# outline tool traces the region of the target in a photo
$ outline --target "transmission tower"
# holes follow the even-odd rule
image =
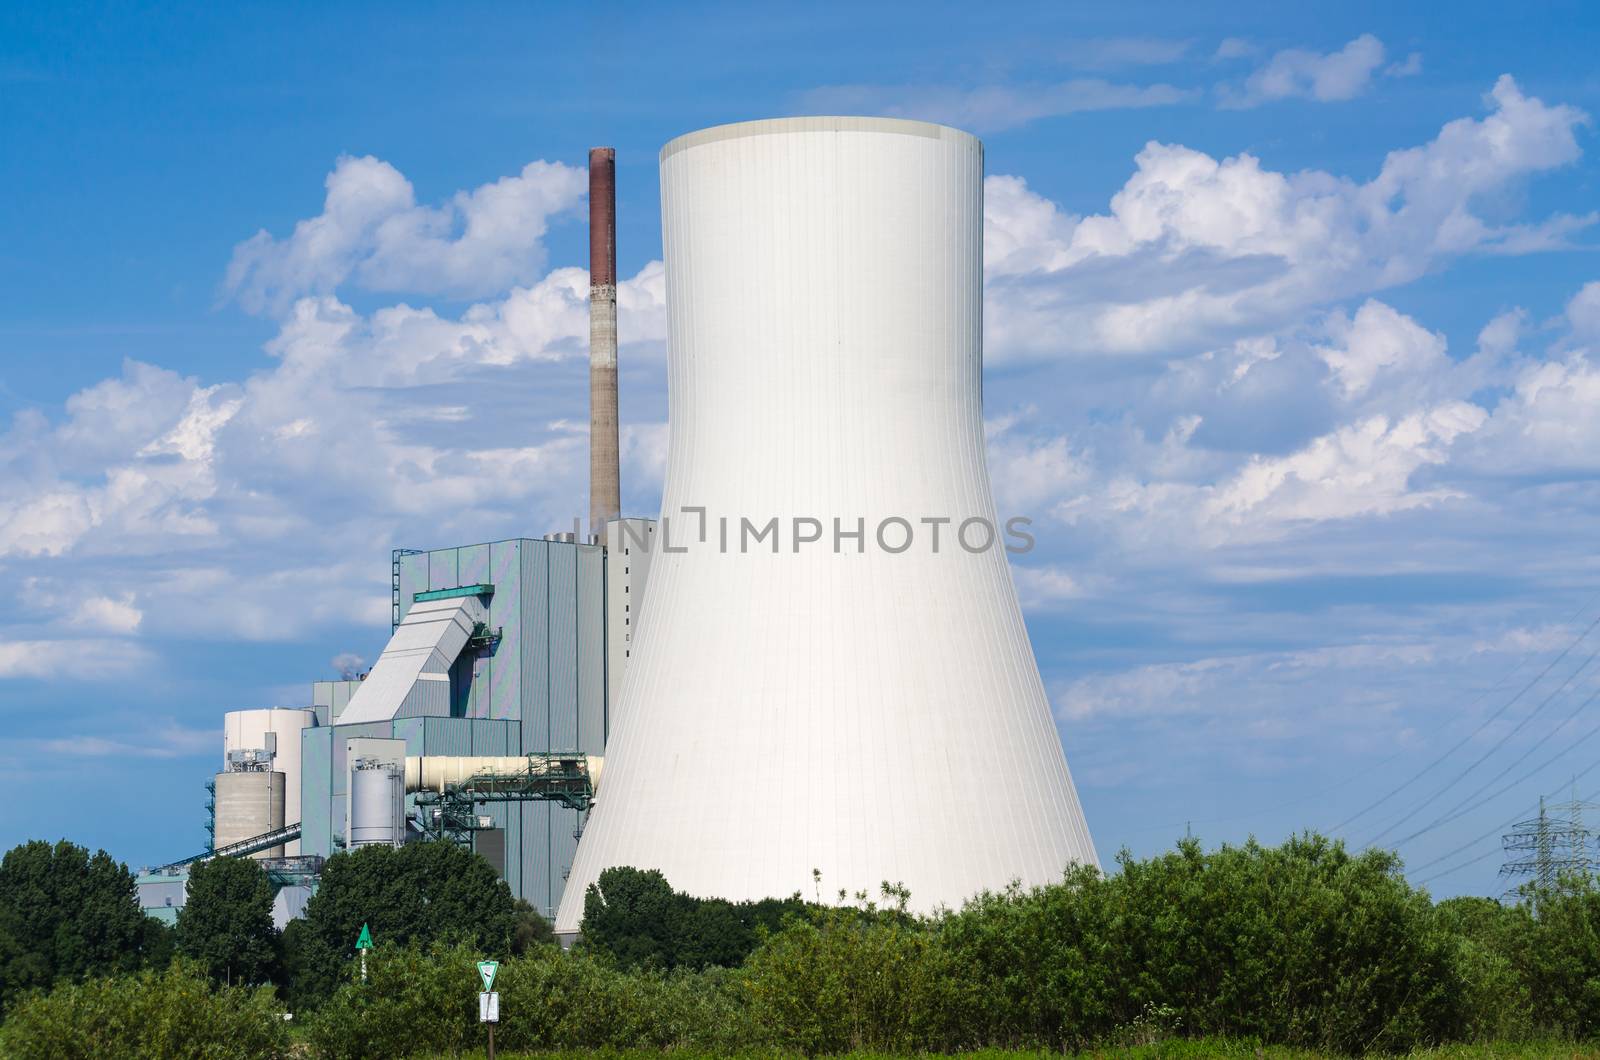
[[[1506,859],[1499,872],[1502,877],[1517,881],[1507,893],[1509,897],[1520,897],[1530,884],[1545,890],[1557,886],[1563,879],[1591,877],[1600,861],[1594,834],[1584,825],[1585,813],[1597,810],[1596,805],[1578,801],[1575,787],[1570,801],[1547,807],[1545,798],[1541,796],[1538,816],[1518,823],[1501,838]]]

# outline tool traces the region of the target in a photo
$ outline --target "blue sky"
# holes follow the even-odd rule
[[[1437,892],[1495,894],[1499,827],[1597,761],[1593,618],[1600,614],[1600,278],[1593,15],[1580,4],[1451,7],[1227,5],[888,6],[856,3],[806,8],[307,5],[170,8],[9,4],[0,18],[0,678],[1,844],[61,834],[143,864],[188,853],[202,840],[202,785],[216,764],[221,710],[302,703],[343,653],[373,659],[387,634],[387,551],[542,532],[571,522],[585,489],[583,152],[597,143],[618,147],[626,506],[647,513],[658,499],[665,416],[656,150],[673,135],[720,122],[817,111],[904,114],[969,127],[987,143],[986,410],[999,507],[1034,516],[1040,545],[1015,571],[1042,669],[1101,855],[1160,850],[1186,827],[1213,841],[1336,825],[1351,842],[1392,841]]]

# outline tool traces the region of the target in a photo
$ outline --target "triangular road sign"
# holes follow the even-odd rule
[[[478,962],[477,967],[485,992],[493,991],[493,984],[498,968],[498,961],[486,960]]]
[[[360,935],[356,944],[357,950],[374,948],[368,924],[364,923],[361,929]]]

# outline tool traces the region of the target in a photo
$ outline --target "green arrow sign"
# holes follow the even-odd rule
[[[368,924],[364,923],[361,929],[360,935],[356,944],[358,950],[374,948]]]
[[[485,992],[492,991],[498,967],[498,961],[487,960],[478,962],[477,967]]]

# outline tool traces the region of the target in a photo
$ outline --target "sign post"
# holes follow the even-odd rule
[[[499,994],[492,989],[498,968],[498,961],[485,960],[478,962],[477,967],[484,990],[479,994],[480,1010],[480,1022],[487,1024],[488,1037],[487,1060],[494,1060],[494,1026],[498,1022]]]
[[[363,983],[367,983],[367,951],[373,947],[372,939],[368,925],[363,923],[356,947],[361,957],[361,978]]]

